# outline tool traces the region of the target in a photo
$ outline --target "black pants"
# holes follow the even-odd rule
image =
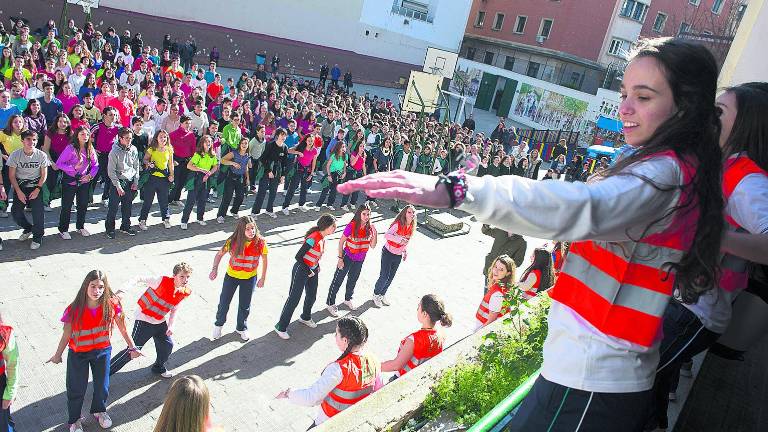
[[[182,158],[175,156],[173,158],[174,162],[178,163],[174,168],[174,185],[169,195],[169,202],[179,201],[190,172],[187,167],[190,158]]]
[[[61,171],[53,169],[53,166],[49,166],[47,169],[47,175],[45,184],[49,192],[48,201],[43,204],[49,206],[53,198],[53,194],[57,184],[59,183],[61,176]],[[51,154],[53,164],[57,159],[56,155]]]
[[[266,173],[260,180],[256,197],[252,209],[252,214],[258,214],[261,210],[267,190],[269,191],[269,196],[267,202],[266,211],[272,213],[277,190],[280,180],[279,176],[270,179]]]
[[[96,185],[100,180],[103,184],[102,201],[106,199],[110,196],[110,190],[112,183],[107,173],[108,159],[109,152],[104,153],[97,153],[97,157],[99,166],[96,176],[91,183],[94,189]]]
[[[351,194],[342,194],[341,206],[347,205],[348,203],[356,207],[360,191],[356,191]],[[357,171],[349,169],[346,176],[345,181],[355,180],[362,177],[362,171]]]
[[[359,278],[362,266],[364,261],[353,261],[345,252],[343,256],[344,265],[342,269],[336,268],[329,290],[326,302],[327,305],[334,305],[335,303],[336,296],[345,277],[347,277],[345,296],[346,301],[352,300],[355,286],[357,281]]]
[[[321,192],[321,194],[316,204],[317,207],[322,206],[327,196],[327,205],[332,206],[335,201],[337,193],[337,189],[336,188],[340,181],[339,174],[340,176],[340,172],[331,173],[331,174],[328,178],[329,182],[328,186],[324,187]]]
[[[387,248],[383,248],[382,253],[380,275],[375,285],[374,295],[385,295],[388,289],[391,284],[399,266],[402,260],[402,255],[397,255],[390,252]]]
[[[295,194],[296,190],[300,186],[299,203],[298,201],[299,206],[303,206],[306,202],[306,198],[307,192],[312,182],[311,166],[305,167],[297,163],[296,166],[296,171],[294,175],[291,179],[286,193],[282,207],[287,208],[290,204]]]
[[[226,214],[226,210],[230,203],[234,194],[235,197],[231,208],[230,213],[237,214],[244,199],[246,185],[245,182],[245,177],[232,174],[228,172],[226,175],[222,200],[219,207],[217,215],[219,217],[224,217]]]
[[[314,275],[310,276],[310,268],[303,262],[297,262],[293,266],[289,295],[283,308],[278,322],[276,328],[280,331],[286,331],[303,292],[306,291],[301,319],[306,320],[311,320],[311,313],[316,297],[317,292],[319,267],[314,269]]]
[[[124,194],[121,198],[118,193],[116,187],[110,183],[110,189],[108,210],[105,222],[105,228],[107,233],[115,232],[115,224],[117,213],[117,208],[120,204],[122,218],[120,228],[122,230],[128,230],[131,226],[131,219],[132,204],[135,193],[130,187],[130,183],[125,183],[123,187]]]
[[[570,388],[551,382],[540,376],[537,380],[510,423],[508,430],[516,432],[573,432],[577,430],[581,432],[625,431],[630,432],[643,430],[643,416],[650,400],[650,391],[627,393],[597,393]]]
[[[3,162],[2,171],[3,187],[5,190],[9,201],[12,196],[13,190],[9,176],[9,168],[4,160]],[[5,201],[7,206],[8,201]],[[10,210],[7,208],[6,206],[6,210]]]
[[[139,219],[141,221],[146,221],[151,207],[156,195],[159,204],[162,220],[164,221],[170,218],[168,210],[170,182],[167,177],[158,177],[150,174],[148,181],[143,188],[143,201]]]
[[[20,188],[26,197],[26,204],[16,197],[13,202],[11,210],[12,216],[17,225],[22,228],[24,233],[32,233],[32,238],[35,243],[41,243],[44,233],[44,215],[42,197],[42,191],[38,189],[38,196],[34,199],[30,199],[29,196],[35,190],[34,187],[20,186]],[[25,207],[29,207],[32,211],[32,223],[29,222],[24,212]]]
[[[260,164],[260,159],[256,158],[257,159],[251,158],[251,165],[249,169],[249,182],[250,182],[249,186],[254,189],[256,182],[256,175],[258,171]]]
[[[0,409],[0,432],[13,432],[15,431],[14,427],[15,425],[11,418],[10,409]],[[7,380],[5,374],[0,374],[0,395],[3,394],[7,385]]]
[[[663,325],[663,337],[660,348],[660,360],[652,392],[653,396],[647,427],[668,427],[667,411],[669,402],[668,395],[673,384],[678,378],[680,367],[685,361],[708,348],[717,341],[720,335],[705,328],[696,315],[673,299],[665,311]]]
[[[246,279],[241,279],[235,278],[227,274],[224,278],[218,306],[217,309],[215,325],[222,326],[225,324],[228,311],[235,292],[239,290],[239,300],[236,326],[236,330],[241,331],[247,330],[247,319],[249,315],[252,297],[257,280],[256,276]]]
[[[72,205],[76,198],[77,207],[76,224],[76,229],[80,230],[84,228],[86,214],[88,203],[90,187],[90,182],[71,185],[66,181],[62,186],[62,201],[58,227],[59,231],[63,233],[69,230]]]
[[[181,223],[188,223],[193,206],[196,206],[196,212],[197,220],[199,221],[204,219],[205,208],[209,191],[207,184],[208,183],[203,181],[204,174],[197,172],[192,174],[195,175],[194,188],[188,191],[187,198],[183,209]]]
[[[165,364],[172,352],[173,344],[171,337],[166,334],[168,327],[165,321],[158,324],[153,324],[140,320],[135,320],[132,337],[137,348],[141,350],[150,339],[154,340],[157,357],[155,362],[151,368],[152,372],[158,374],[166,372]],[[109,374],[112,375],[117,372],[131,360],[130,353],[127,347],[110,360],[110,365]]]

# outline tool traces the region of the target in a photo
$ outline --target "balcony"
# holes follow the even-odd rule
[[[392,14],[399,15],[412,19],[429,23],[433,23],[434,17],[430,16],[428,13],[421,11],[397,5],[393,5],[391,12]]]

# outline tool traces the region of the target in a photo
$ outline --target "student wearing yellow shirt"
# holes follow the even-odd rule
[[[169,134],[163,130],[158,130],[144,155],[144,166],[150,173],[149,178],[143,188],[144,198],[139,219],[139,226],[142,231],[148,230],[146,223],[148,217],[149,211],[156,195],[159,204],[161,215],[165,228],[171,227],[168,209],[168,200],[170,185],[174,179],[173,148],[170,143]]]
[[[208,193],[207,180],[218,170],[218,160],[214,154],[212,145],[213,141],[211,136],[207,135],[199,139],[194,153],[187,164],[187,169],[194,174],[193,182],[193,188],[189,190],[183,212],[180,228],[186,231],[189,218],[192,211],[192,207],[196,204],[197,210],[197,222],[201,225],[206,225],[204,219],[203,221]]]

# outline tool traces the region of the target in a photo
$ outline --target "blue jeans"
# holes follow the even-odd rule
[[[380,275],[375,285],[374,295],[385,295],[393,280],[399,266],[402,260],[402,255],[397,255],[390,252],[387,248],[383,248],[382,251],[381,266]]]
[[[239,287],[239,301],[237,319],[236,330],[241,331],[247,330],[247,319],[249,315],[252,296],[257,280],[256,276],[246,279],[239,279],[226,274],[223,281],[222,289],[216,315],[215,326],[223,326],[226,321],[226,317],[235,292]]]
[[[300,317],[304,320],[310,320],[312,307],[315,301],[317,292],[318,282],[319,267],[314,268],[314,275],[310,277],[310,268],[302,261],[297,261],[293,267],[289,295],[283,308],[276,328],[281,331],[286,331],[292,317],[292,315],[298,305],[302,295],[306,290],[302,313]]]
[[[111,347],[77,353],[70,349],[67,359],[66,388],[68,409],[68,424],[73,424],[81,418],[81,412],[88,383],[89,367],[93,377],[93,395],[90,413],[100,413],[106,411],[106,404],[109,394],[109,380]]]
[[[0,432],[15,432],[14,423],[11,418],[10,411],[10,409],[0,410]],[[4,393],[6,387],[7,381],[5,374],[0,374],[0,395]]]
[[[343,256],[344,265],[342,269],[336,268],[329,290],[326,302],[327,305],[335,305],[336,296],[345,277],[347,277],[345,296],[346,301],[352,300],[355,286],[360,274],[362,266],[364,261],[353,261],[345,252]]]
[[[191,214],[193,206],[196,206],[196,212],[197,220],[201,222],[204,218],[204,214],[206,209],[206,202],[209,190],[206,182],[203,181],[203,173],[192,173],[195,175],[194,188],[188,191],[187,198],[183,209],[181,221],[183,223],[187,223]]]

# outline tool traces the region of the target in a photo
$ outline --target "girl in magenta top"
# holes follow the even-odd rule
[[[75,105],[79,104],[80,100],[78,96],[73,92],[71,84],[68,81],[62,84],[60,94],[56,97],[61,101],[62,105],[62,111],[65,113],[69,113]]]
[[[76,230],[84,237],[91,235],[84,227],[90,192],[90,186],[99,169],[98,157],[90,141],[90,129],[86,126],[80,126],[73,131],[73,138],[70,144],[65,147],[56,161],[56,168],[63,173],[62,184],[62,194],[61,209],[58,228],[62,239],[67,240],[71,239],[69,231],[72,203],[77,200]]]

